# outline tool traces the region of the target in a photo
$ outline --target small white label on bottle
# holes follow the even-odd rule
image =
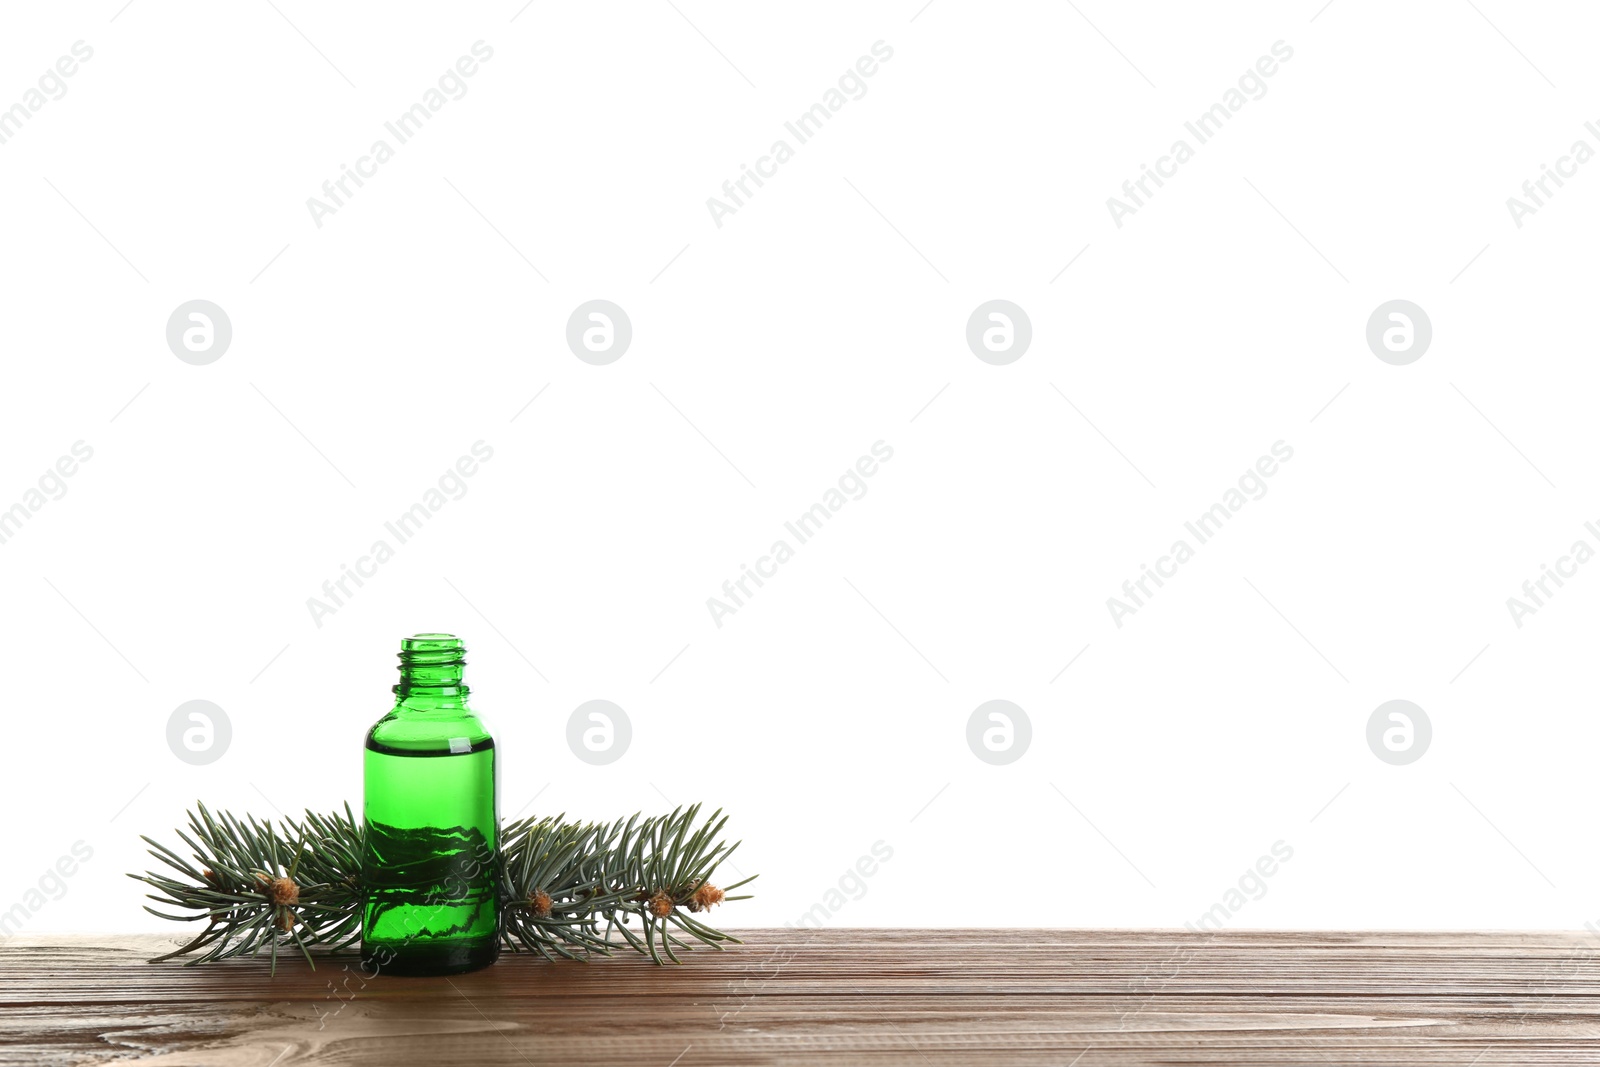
[[[470,740],[466,738],[450,738],[449,743],[450,751],[454,754],[470,753],[472,746]]]

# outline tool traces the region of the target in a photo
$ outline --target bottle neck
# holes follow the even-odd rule
[[[401,704],[422,710],[464,706],[470,691],[463,681],[465,654],[460,641],[440,635],[421,635],[403,642],[400,654],[399,681],[392,689]]]

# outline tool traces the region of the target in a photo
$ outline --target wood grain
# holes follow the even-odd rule
[[[516,955],[485,971],[442,979],[363,978],[352,960],[281,960],[274,979],[262,960],[192,968],[143,961],[175,942],[160,937],[16,938],[0,947],[0,1064],[68,1065],[118,1062],[193,1067],[294,1067],[301,1064],[474,1065],[626,1064],[647,1067],[723,1065],[1113,1065],[1393,1064],[1462,1066],[1600,1064],[1600,938],[1568,933],[1320,933],[1010,930],[760,930],[726,953],[696,951],[683,967],[659,968],[632,957],[562,965]]]

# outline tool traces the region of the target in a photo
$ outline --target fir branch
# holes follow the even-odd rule
[[[728,820],[718,810],[697,827],[699,804],[663,816],[633,817],[608,824],[566,822],[564,816],[520,820],[500,828],[498,856],[500,937],[510,951],[533,951],[548,959],[587,959],[626,944],[658,963],[680,962],[676,950],[738,941],[692,917],[721,902],[748,898],[728,894],[752,878],[718,890],[709,879],[736,847],[717,840]],[[201,803],[189,816],[189,832],[177,831],[193,859],[146,836],[151,855],[175,873],[150,871],[128,875],[156,890],[148,898],[188,915],[147,908],[152,914],[177,921],[207,920],[206,928],[187,944],[150,962],[188,955],[187,965],[269,952],[274,972],[279,948],[297,947],[313,967],[310,944],[338,953],[360,941],[365,894],[361,876],[365,832],[346,803],[343,812],[324,814],[307,811],[301,820],[285,818],[281,825],[224,812],[214,815]]]
[[[737,939],[718,931],[684,913],[701,911],[731,898],[708,881],[715,868],[738,847],[714,841],[728,820],[719,810],[713,813],[696,832],[689,834],[700,812],[698,803],[665,816],[614,827],[620,836],[616,854],[624,861],[615,884],[632,891],[615,905],[600,909],[608,923],[607,937],[614,931],[637,950],[648,955],[660,965],[663,954],[674,963],[680,962],[674,948],[693,948],[680,934],[720,950],[724,941],[737,943]],[[631,918],[638,918],[644,938],[632,932],[629,926]],[[728,888],[737,888],[753,880],[747,878]]]

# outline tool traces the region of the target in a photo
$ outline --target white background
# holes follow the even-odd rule
[[[474,699],[504,749],[503,810],[609,817],[696,800],[727,807],[758,897],[717,913],[735,927],[796,921],[881,839],[894,854],[830,925],[1178,926],[1199,918],[1278,840],[1294,851],[1233,927],[1576,927],[1596,917],[1594,636],[1600,565],[1584,569],[1518,629],[1505,603],[1598,520],[1592,265],[1600,164],[1589,165],[1519,229],[1505,203],[1600,119],[1594,13],[1578,3],[977,4],[956,0],[761,6],[704,0],[324,8],[296,1],[110,3],[8,6],[0,20],[0,108],[12,105],[79,39],[95,54],[0,150],[4,388],[0,509],[16,504],[79,439],[95,454],[0,550],[7,830],[0,910],[19,900],[78,839],[95,852],[27,931],[169,929],[139,910],[140,832],[167,839],[193,801],[266,815],[359,802],[361,734],[388,709],[399,637],[439,629],[467,639]],[[1280,439],[1295,454],[1227,527],[1119,629],[1105,604]],[[881,439],[895,454],[827,527],[719,629],[705,605]],[[495,454],[427,527],[319,628],[306,605],[479,439]],[[1121,229],[1105,205],[1281,39],[1294,58]],[[705,205],[881,39],[894,57],[720,229]],[[320,229],[305,206],[481,39],[494,57]],[[232,347],[209,367],[181,363],[165,344],[167,316],[189,299],[216,301],[232,319]],[[627,309],[633,345],[609,367],[581,363],[564,343],[568,315],[594,297]],[[572,709],[600,697],[627,709],[633,746],[609,767],[581,763],[564,740]],[[1374,307],[1402,297],[1431,316],[1432,347],[1409,367],[1380,362],[1363,336]],[[1033,345],[1008,367],[977,360],[963,336],[972,310],[999,297],[1027,310]],[[1368,715],[1396,697],[1426,709],[1434,740],[1419,762],[1390,767],[1367,748]],[[1021,760],[991,767],[967,749],[968,715],[996,697],[1026,709],[1034,736]],[[224,707],[234,736],[221,760],[191,767],[167,749],[167,718],[191,698]]]

